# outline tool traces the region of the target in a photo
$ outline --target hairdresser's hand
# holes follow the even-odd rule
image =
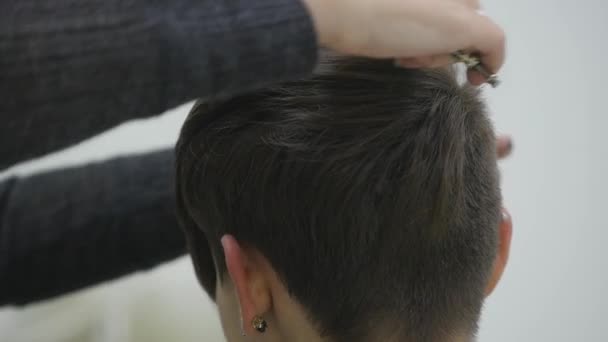
[[[498,159],[504,159],[511,155],[513,148],[512,138],[506,135],[502,135],[497,137],[496,146],[496,148]]]
[[[449,53],[459,50],[478,53],[484,65],[492,72],[497,72],[503,64],[505,52],[505,37],[502,29],[486,16],[480,14],[478,0],[303,0],[309,8],[313,18],[321,45],[343,54],[382,58],[395,58],[405,67],[437,67],[452,63]],[[474,84],[483,84],[483,77],[475,73],[469,73],[469,80]]]

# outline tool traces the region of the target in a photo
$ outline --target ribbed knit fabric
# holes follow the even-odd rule
[[[317,44],[311,19],[299,0],[0,0],[0,170],[17,163],[73,144],[128,120],[156,115],[192,99],[226,96],[260,87],[272,82],[301,78],[313,70],[317,56]],[[185,253],[184,242],[173,213],[172,151],[164,151],[0,182],[0,305],[23,304],[52,297],[159,264]]]
[[[15,178],[0,184],[0,301],[0,305],[12,304],[18,305],[49,298],[137,271],[147,269],[185,254],[185,241],[175,218],[173,182],[173,150],[166,150],[157,152],[114,159],[99,163],[62,170],[53,171],[21,179]]]
[[[0,170],[22,160],[35,157],[72,144],[130,119],[151,116],[193,99],[229,95],[262,86],[270,82],[294,79],[304,76],[313,70],[317,56],[316,39],[311,19],[300,0],[10,0],[0,1],[0,116]]]

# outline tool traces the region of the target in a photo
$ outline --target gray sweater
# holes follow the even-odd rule
[[[316,62],[317,47],[312,22],[299,0],[6,0],[0,2],[0,169],[75,143],[130,119],[152,116],[193,99],[226,96],[275,82],[299,78],[311,72]],[[159,264],[185,253],[184,243],[173,214],[172,151],[154,153],[43,174],[23,179],[16,178],[0,183],[0,305],[21,304],[48,298]]]

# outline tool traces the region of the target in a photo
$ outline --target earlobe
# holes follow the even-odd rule
[[[221,242],[224,252],[227,270],[234,286],[240,309],[242,326],[242,330],[248,335],[259,332],[252,323],[261,317],[266,312],[270,310],[271,302],[270,290],[266,285],[264,274],[260,267],[256,264],[257,258],[253,256],[251,251],[241,246],[237,240],[231,235],[223,235]]]
[[[507,264],[509,256],[512,236],[512,220],[510,215],[506,209],[503,209],[501,221],[499,224],[498,235],[499,241],[497,255],[494,264],[494,268],[485,291],[485,295],[488,296],[493,292],[501,278]]]

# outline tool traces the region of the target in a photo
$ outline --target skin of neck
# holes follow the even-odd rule
[[[217,285],[216,300],[220,314],[223,327],[227,342],[254,342],[258,341],[269,342],[282,342],[286,341],[301,342],[336,342],[320,335],[317,328],[312,324],[306,311],[288,292],[283,284],[272,271],[272,277],[276,280],[271,282],[272,304],[269,310],[260,315],[269,325],[264,333],[256,332],[251,326],[251,321],[246,321],[243,317],[239,302],[238,295],[231,280],[227,277]],[[383,327],[377,326],[375,331],[370,331],[368,341],[403,342],[403,337],[395,327],[399,326],[393,322]],[[445,339],[450,342],[472,342],[470,335],[466,333],[455,333]]]
[[[222,240],[225,256],[227,273],[218,276],[215,296],[227,342],[249,342],[253,341],[274,342],[288,341],[293,342],[336,342],[322,336],[307,311],[289,292],[285,284],[269,262],[259,251],[244,244],[239,244],[232,236],[225,236]],[[402,333],[407,329],[407,324],[394,317],[387,317],[382,323],[370,325],[365,333],[365,341],[404,341]],[[441,338],[433,338],[437,341],[470,342],[474,340],[469,333],[453,332]],[[252,323],[258,316],[266,322],[267,326],[264,332],[258,332]],[[499,277],[492,276],[486,295],[492,292]],[[497,275],[501,274],[505,264],[497,257]]]
[[[246,321],[242,314],[237,293],[231,280],[227,277],[216,288],[216,299],[225,335],[228,342],[248,342],[253,341],[276,342],[288,341],[299,342],[330,342],[329,340],[322,338],[308,318],[307,314],[301,305],[291,297],[283,285],[278,282],[272,284],[272,306],[270,310],[259,315],[267,322],[268,326],[264,334],[251,329],[251,321]]]

